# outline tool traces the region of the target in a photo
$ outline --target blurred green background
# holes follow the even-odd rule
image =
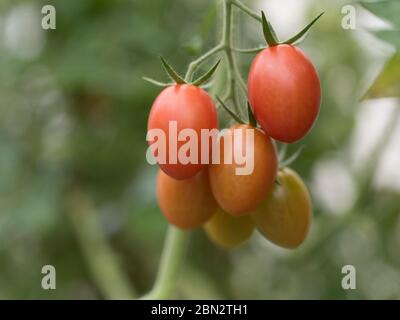
[[[183,74],[188,63],[217,42],[221,25],[220,0],[186,0],[104,0],[2,1],[0,7],[0,299],[97,299],[126,297],[130,290],[140,295],[148,291],[153,283],[162,249],[167,223],[156,206],[154,185],[157,168],[146,163],[146,123],[151,104],[160,89],[142,80],[143,75],[166,81],[157,55],[163,55]],[[398,29],[400,14],[394,15],[389,2],[376,11],[386,22],[355,3],[357,21],[355,31],[342,28],[343,6],[354,3],[337,0],[243,1],[256,10],[264,8],[282,39],[294,34],[319,12],[327,11],[301,46],[312,59],[320,74],[323,96],[320,116],[312,132],[302,141],[288,148],[291,153],[305,144],[303,153],[293,166],[306,180],[315,202],[314,220],[309,237],[299,249],[292,251],[276,248],[256,233],[249,243],[236,250],[226,251],[213,246],[201,229],[193,232],[187,256],[178,279],[175,297],[179,298],[288,299],[400,299],[400,150],[399,99],[383,97],[400,95],[400,59],[395,57],[384,67],[394,53],[398,34],[379,30],[380,40],[365,29]],[[262,43],[261,26],[252,19],[239,12],[235,40],[237,47],[253,47]],[[57,290],[43,290],[41,268],[49,263],[57,269]],[[349,263],[357,269],[357,290],[343,290],[341,268]],[[51,3],[56,9],[56,30],[42,30],[41,7]],[[246,76],[253,55],[238,55],[241,69]],[[369,98],[381,98],[359,102],[379,73],[380,77],[369,94]]]

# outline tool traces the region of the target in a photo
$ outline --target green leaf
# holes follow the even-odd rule
[[[186,83],[184,79],[180,76],[177,73],[168,63],[163,57],[160,57],[162,64],[165,70],[169,76],[172,80],[179,84],[183,84]]]
[[[244,124],[244,121],[235,113],[227,107],[221,99],[217,96],[216,97],[217,99],[220,104],[231,117],[237,122],[241,124]]]
[[[173,83],[166,83],[155,80],[148,77],[142,77],[142,79],[148,82],[157,86],[164,87],[170,86],[175,84]]]
[[[297,34],[291,38],[284,42],[282,43],[287,44],[292,44],[294,43],[303,37],[311,27],[324,13],[325,12],[322,12],[315,18],[303,29]]]
[[[257,127],[257,122],[251,109],[251,107],[248,101],[247,103],[247,108],[249,124],[254,127]]]
[[[391,44],[395,46],[398,51],[400,51],[400,30],[382,30],[374,32],[375,35],[382,40]]]
[[[262,24],[264,37],[269,46],[274,46],[278,44],[278,40],[272,26],[268,20],[267,20],[265,15],[263,11],[261,11],[262,17]]]
[[[378,1],[370,2],[364,1],[360,2],[361,5],[375,15],[387,21],[392,23],[396,27],[400,27],[400,0],[384,0],[382,1]]]
[[[201,76],[196,80],[192,83],[194,84],[192,85],[199,86],[209,80],[212,76],[216,70],[221,60],[220,58],[216,63],[211,69]]]
[[[400,53],[397,53],[386,63],[381,72],[370,88],[361,100],[367,99],[387,97],[400,97]]]

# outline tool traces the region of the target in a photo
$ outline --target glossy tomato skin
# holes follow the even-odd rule
[[[172,178],[180,180],[192,177],[204,167],[200,158],[202,145],[201,142],[201,129],[214,129],[218,127],[218,115],[214,104],[207,92],[200,88],[189,84],[177,84],[166,88],[161,92],[153,103],[148,120],[148,130],[155,129],[160,129],[166,134],[166,150],[169,151],[169,121],[176,121],[178,135],[182,129],[189,128],[195,130],[198,138],[198,164],[191,163],[185,164],[180,161],[178,155],[179,149],[186,141],[178,141],[177,136],[173,136],[177,144],[177,152],[175,152],[177,163],[171,163],[168,151],[166,164],[159,164],[161,169]]]
[[[260,52],[253,61],[250,70],[248,80],[248,88],[249,100],[256,119],[269,136],[281,142],[291,143],[300,140],[308,133],[316,119],[319,112],[321,95],[320,82],[316,70],[311,62],[300,49],[291,45],[284,44],[267,48]]]
[[[251,236],[255,228],[255,226],[251,216],[247,215],[235,217],[219,208],[215,214],[208,220],[204,226],[205,232],[213,243],[225,249],[233,249],[245,243]]]
[[[272,194],[268,196],[252,216],[258,230],[269,240],[279,246],[292,249],[298,247],[305,239],[308,233],[312,219],[312,204],[310,195],[304,183],[299,175],[289,168],[285,168],[279,171],[278,176],[279,184],[276,185]]]
[[[191,178],[184,180],[177,180],[170,177],[161,170],[159,170],[156,191],[158,204],[162,212],[169,222],[179,228],[184,229],[194,229],[204,224],[217,210],[217,205],[210,189],[207,171],[203,170]]]
[[[221,160],[219,164],[210,164],[209,168],[210,184],[215,198],[220,207],[232,215],[237,216],[249,213],[258,206],[272,189],[277,173],[277,159],[276,148],[272,140],[260,130],[249,125],[233,125],[231,128],[227,129],[226,134],[221,137],[220,150],[220,156]],[[247,156],[253,158],[254,168],[251,174],[243,175],[238,175],[236,169],[243,166],[234,161],[227,163],[224,161],[225,153],[232,154],[237,147],[241,145],[243,155],[246,149],[246,130],[252,130],[254,133],[254,147]],[[234,138],[235,130],[242,130],[242,139]],[[232,143],[227,143],[228,148],[225,148],[225,141],[232,141]]]

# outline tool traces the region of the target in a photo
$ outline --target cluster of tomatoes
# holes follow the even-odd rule
[[[280,168],[274,140],[286,143],[291,143],[302,139],[310,130],[318,114],[320,105],[320,85],[317,73],[313,65],[303,52],[295,46],[287,44],[276,44],[258,53],[253,62],[248,76],[248,95],[251,116],[256,119],[251,124],[237,123],[226,130],[220,137],[220,154],[222,159],[225,151],[234,153],[235,148],[246,150],[246,139],[227,139],[236,130],[252,130],[254,134],[253,149],[244,157],[252,157],[254,167],[250,174],[238,175],[236,169],[243,165],[233,161],[207,164],[195,163],[172,163],[168,157],[166,162],[161,164],[157,179],[157,200],[163,214],[170,223],[181,229],[193,229],[203,226],[210,239],[217,244],[226,248],[234,248],[249,239],[255,229],[272,242],[286,248],[295,248],[304,241],[312,220],[312,205],[310,196],[306,186],[298,174],[286,167]],[[161,129],[169,136],[169,121],[176,121],[178,132],[187,128],[193,129],[199,136],[202,129],[214,129],[218,127],[218,114],[213,101],[206,91],[194,84],[177,83],[164,89],[155,100],[148,119],[148,129]],[[197,148],[202,148],[200,140]],[[183,144],[180,140],[178,147]]]

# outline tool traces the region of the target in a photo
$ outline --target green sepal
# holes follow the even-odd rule
[[[142,79],[154,85],[161,87],[167,87],[175,84],[173,83],[166,83],[158,81],[148,77],[142,77]]]
[[[246,49],[240,48],[232,48],[232,52],[233,51],[244,54],[249,54],[258,53],[267,48],[263,46],[261,46],[257,48],[250,48]]]
[[[180,76],[164,58],[160,56],[161,61],[164,68],[170,78],[178,84],[184,84],[186,83],[184,79]]]
[[[264,37],[266,41],[270,47],[275,46],[279,44],[276,34],[272,26],[268,20],[267,19],[263,11],[261,11],[262,17],[262,24]]]
[[[281,162],[284,160],[286,155],[288,144],[284,143],[281,144],[283,145],[279,148],[278,161]]]
[[[303,29],[301,31],[291,38],[284,42],[282,43],[285,44],[291,44],[295,43],[295,42],[303,37],[311,27],[325,12],[322,12],[315,18]]]
[[[196,86],[199,86],[207,81],[212,77],[218,66],[221,60],[220,58],[213,67],[204,74],[197,79],[192,84]]]
[[[254,127],[257,127],[257,122],[251,109],[251,107],[249,103],[250,102],[247,102],[247,106],[248,118],[249,124]]]
[[[237,122],[241,124],[242,124],[246,123],[235,113],[227,107],[221,99],[217,96],[216,97],[217,99],[220,104],[231,117]]]

